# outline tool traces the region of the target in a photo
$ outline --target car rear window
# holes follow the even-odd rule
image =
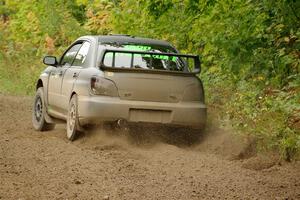
[[[131,66],[132,58],[132,53],[115,53],[115,59],[113,64],[113,52],[108,52],[105,56],[103,62],[104,65],[109,67],[113,66],[119,68],[128,68],[132,67],[135,68],[150,69],[159,70],[182,71],[188,71],[184,64],[183,60],[178,57],[174,56],[159,55],[139,54],[134,54],[133,60],[133,64]],[[147,52],[162,53],[176,53],[176,50],[166,46],[155,46],[139,44],[101,44],[100,47],[102,49],[118,50],[139,51]]]

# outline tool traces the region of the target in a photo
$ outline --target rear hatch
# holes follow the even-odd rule
[[[150,46],[122,45],[111,47],[109,44],[108,47],[113,49],[106,49],[107,46],[104,45],[103,54],[100,67],[105,73],[105,78],[112,80],[116,84],[120,98],[126,100],[148,101],[157,102],[178,102],[182,100],[184,96],[186,88],[195,88],[199,87],[199,81],[195,75],[200,72],[200,61],[198,56],[166,52],[163,51],[171,51],[164,47]],[[191,90],[189,90],[189,96],[191,96]],[[197,94],[197,89],[193,91]],[[193,63],[194,67],[191,67]]]
[[[183,76],[164,74],[139,73],[133,72],[127,72],[105,71],[105,78],[112,80],[116,84],[120,98],[126,100],[148,101],[157,102],[179,102],[183,97],[185,89],[193,85],[197,85],[198,81],[195,77],[189,76]]]

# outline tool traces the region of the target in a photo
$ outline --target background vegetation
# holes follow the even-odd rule
[[[296,0],[150,0],[44,0],[37,1],[26,0],[0,0],[0,92],[18,94],[33,94],[35,81],[43,67],[41,60],[44,55],[49,54],[60,55],[64,48],[79,36],[86,34],[101,34],[118,33],[162,39],[171,42],[180,50],[185,53],[201,54],[203,63],[201,76],[206,87],[207,101],[210,107],[217,110],[219,118],[224,121],[230,121],[233,126],[243,134],[250,135],[256,139],[258,150],[277,150],[284,159],[289,160],[296,159],[300,151],[300,1]]]

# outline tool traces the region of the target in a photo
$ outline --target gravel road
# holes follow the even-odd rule
[[[0,199],[30,200],[35,199],[81,199],[132,200],[157,199],[161,200],[232,199],[300,199],[300,164],[296,162],[292,163],[286,163],[272,157],[256,155],[249,150],[251,146],[244,141],[235,140],[227,131],[217,130],[213,131],[198,144],[191,147],[185,147],[179,144],[151,138],[151,134],[147,129],[141,130],[138,136],[112,135],[103,130],[94,131],[80,138],[74,142],[70,142],[65,138],[65,124],[58,125],[53,131],[41,133],[33,130],[31,123],[31,97],[0,95]]]

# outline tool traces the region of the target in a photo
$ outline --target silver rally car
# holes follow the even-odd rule
[[[120,124],[149,123],[164,126],[186,127],[201,130],[205,127],[206,119],[206,106],[204,100],[204,94],[202,82],[197,75],[200,71],[200,61],[198,56],[181,54],[171,45],[164,41],[137,37],[126,35],[109,35],[107,36],[84,36],[77,39],[63,54],[59,60],[53,56],[45,56],[43,62],[47,67],[41,74],[36,84],[36,93],[34,101],[32,120],[34,128],[39,131],[45,131],[53,129],[58,121],[63,120],[67,122],[67,136],[68,140],[74,140],[80,131],[83,131],[86,125],[108,122],[115,122]]]

